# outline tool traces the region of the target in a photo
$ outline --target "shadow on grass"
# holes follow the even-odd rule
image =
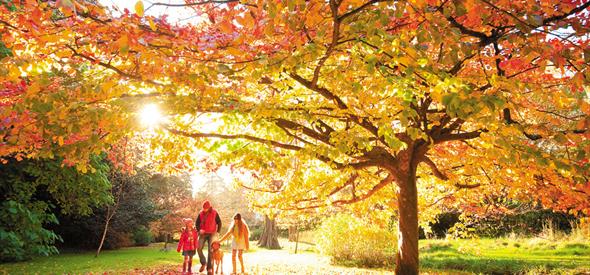
[[[521,260],[505,259],[476,258],[472,257],[456,256],[445,255],[447,256],[434,255],[432,256],[426,256],[421,258],[421,267],[443,270],[449,269],[453,269],[486,274],[517,274],[525,272],[533,268],[538,269],[550,270],[558,267],[557,265],[549,264],[532,264]]]
[[[518,255],[507,255],[504,257],[480,256],[465,254],[457,254],[453,248],[438,249],[438,252],[422,255],[420,260],[421,268],[428,268],[442,270],[453,269],[466,271],[481,274],[525,274],[529,273],[533,270],[537,270],[537,273],[545,274],[548,273],[552,274],[557,273],[561,270],[576,269],[579,264],[574,261],[565,261],[545,258],[533,259],[529,258],[525,259],[518,258]]]

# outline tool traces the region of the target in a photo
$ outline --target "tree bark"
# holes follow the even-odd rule
[[[98,257],[104,243],[105,238],[108,231],[108,228],[110,221],[114,216],[116,212],[120,202],[122,196],[123,190],[123,185],[126,183],[122,180],[119,184],[117,192],[113,195],[116,199],[115,204],[111,207],[112,206],[107,206],[107,211],[105,219],[105,225],[100,243],[95,255],[95,257]],[[111,184],[113,184],[116,178],[117,179],[121,179],[116,176],[116,174],[111,174]],[[111,187],[111,194],[113,191],[113,187]]]
[[[295,225],[289,225],[288,230],[288,241],[290,242],[294,242],[296,238],[296,234],[297,226]]]
[[[418,239],[419,235],[418,220],[418,204],[416,180],[416,170],[417,164],[411,156],[407,164],[409,168],[401,170],[403,174],[398,178],[399,192],[397,195],[398,199],[399,216],[398,235],[398,252],[396,256],[396,262],[395,273],[402,275],[414,275],[419,273],[419,262]]]
[[[294,254],[297,254],[298,250],[299,234],[299,229],[300,228],[296,227],[296,233],[295,242],[296,242],[295,246],[295,250]]]
[[[270,249],[281,249],[281,247],[278,241],[278,233],[275,220],[273,219],[271,220],[266,214],[265,219],[265,223],[264,228],[259,241],[258,240],[258,245],[261,247],[269,248]]]
[[[100,243],[95,255],[95,257],[98,257],[104,243],[108,230],[108,228],[110,221],[114,215],[114,209],[112,213],[110,212],[111,208],[109,207],[108,206],[107,211],[105,225]]]

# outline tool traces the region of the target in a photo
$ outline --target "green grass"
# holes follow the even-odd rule
[[[155,244],[148,247],[141,247],[123,248],[118,250],[102,251],[98,258],[95,258],[93,252],[74,253],[65,253],[48,257],[38,257],[30,261],[24,262],[0,264],[0,274],[79,274],[93,272],[116,272],[127,271],[135,269],[148,269],[151,267],[158,267],[176,265],[182,262],[182,256],[173,249],[166,252],[160,251],[162,244]]]
[[[452,269],[468,271],[474,273],[494,274],[537,273],[566,274],[590,272],[590,245],[586,243],[571,243],[549,242],[537,239],[473,239],[471,240],[421,240],[420,245],[420,253],[421,267],[436,270],[445,270]]]
[[[420,240],[420,253],[421,271],[430,274],[563,274],[585,274],[590,273],[590,243],[586,242],[549,241],[538,239],[476,239],[472,240]],[[93,252],[73,253],[65,253],[49,257],[39,257],[27,262],[0,264],[0,274],[70,274],[101,273],[105,272],[116,273],[130,272],[136,269],[147,270],[173,266],[178,267],[183,258],[174,249],[166,252],[159,251],[163,244],[154,244],[149,247],[136,247],[110,251],[103,251],[99,257],[95,258]],[[300,244],[299,250],[303,253],[314,253],[315,249],[313,244]],[[282,240],[283,250],[293,251],[293,244]],[[258,248],[253,241],[250,253],[272,251]]]

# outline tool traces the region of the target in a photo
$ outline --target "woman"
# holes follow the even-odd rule
[[[220,240],[221,243],[231,235],[233,237],[232,246],[232,267],[233,269],[232,274],[236,274],[236,255],[237,253],[241,266],[242,273],[244,273],[244,267],[242,254],[244,250],[249,250],[249,229],[246,223],[241,219],[241,214],[238,213],[234,215],[232,224],[229,226],[228,231]]]

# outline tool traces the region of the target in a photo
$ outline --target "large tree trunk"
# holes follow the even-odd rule
[[[271,220],[266,214],[265,219],[265,223],[264,228],[259,241],[258,242],[259,247],[263,247],[271,249],[281,249],[280,245],[278,241],[278,233],[275,221],[274,219]]]
[[[419,268],[418,233],[419,235],[418,220],[418,208],[416,178],[416,166],[415,161],[411,157],[408,162],[408,169],[402,169],[406,173],[398,178],[399,191],[398,196],[399,219],[398,238],[398,252],[396,256],[396,264],[395,273],[402,275],[411,275],[418,274]]]

